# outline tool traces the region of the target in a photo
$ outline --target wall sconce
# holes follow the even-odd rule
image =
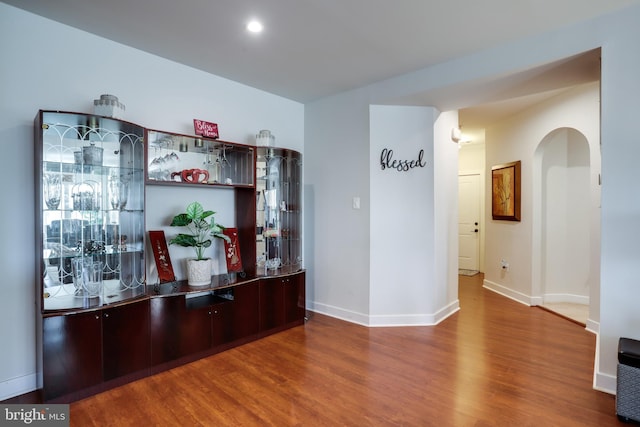
[[[451,131],[451,138],[454,143],[458,143],[461,139],[462,137],[462,133],[459,127],[453,127]]]
[[[454,143],[459,144],[466,144],[472,142],[470,136],[462,133],[460,127],[454,127],[456,128],[452,128],[451,134],[451,138]]]

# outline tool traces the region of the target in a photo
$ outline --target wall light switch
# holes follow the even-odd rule
[[[352,205],[353,209],[360,209],[360,197],[356,196],[354,198],[353,196]]]

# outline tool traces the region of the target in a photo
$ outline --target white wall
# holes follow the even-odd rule
[[[0,52],[2,57],[0,69],[0,142],[2,149],[0,166],[6,181],[2,187],[0,263],[3,279],[0,285],[0,336],[4,345],[0,357],[0,400],[34,389],[36,373],[35,340],[35,275],[33,195],[33,120],[39,108],[92,113],[93,100],[105,93],[115,94],[126,106],[125,119],[144,126],[169,131],[193,134],[193,118],[217,122],[220,127],[221,139],[252,144],[255,133],[261,129],[270,129],[276,136],[277,145],[302,151],[304,142],[304,105],[214,76],[71,28],[0,3]],[[151,227],[165,208],[173,210],[174,206],[163,202],[152,208]],[[221,213],[221,223],[227,213]]]
[[[640,18],[640,7],[634,6],[617,13],[511,43],[314,102],[305,105],[305,183],[314,189],[314,212],[308,213],[314,218],[313,231],[327,230],[338,220],[347,225],[342,236],[350,250],[343,250],[332,239],[316,237],[312,254],[307,254],[307,265],[313,272],[316,302],[324,308],[328,307],[344,313],[366,313],[370,281],[367,257],[369,250],[368,224],[364,221],[353,221],[349,203],[351,195],[369,189],[367,159],[369,142],[367,109],[370,104],[387,104],[414,95],[415,105],[431,105],[443,110],[454,110],[489,101],[492,95],[483,89],[501,77],[602,46],[602,257],[600,313],[601,323],[594,382],[595,387],[609,391],[615,391],[616,348],[618,338],[623,335],[640,338],[640,312],[635,309],[635,266],[640,258],[640,232],[635,225],[640,215],[640,198],[631,197],[640,174],[635,162],[640,156],[640,144],[637,140],[635,126],[638,111],[635,101],[640,95],[640,51],[634,45],[640,37],[640,28],[635,24]],[[518,281],[511,278],[501,279],[495,268],[496,251],[486,257],[485,270],[495,280],[523,296],[529,295],[533,280],[530,256],[520,254],[522,247],[532,249],[531,218],[522,223],[505,227],[495,234],[505,237],[495,242],[509,251]],[[558,115],[543,116],[546,122],[544,129],[528,129],[530,140],[508,139],[513,143],[539,141],[550,131],[559,127],[575,127],[588,137],[591,145],[599,139],[598,121]],[[524,158],[520,149],[504,144],[501,153],[487,153],[487,165]],[[531,164],[523,164],[523,188],[531,188]],[[322,166],[326,159],[339,157],[339,167],[332,169],[330,175]],[[532,211],[530,195],[523,203],[523,212]],[[369,206],[363,203],[362,216],[366,216]],[[343,149],[347,143],[352,146],[346,155]],[[441,95],[452,93],[452,99]],[[597,98],[585,101],[598,103]]]
[[[326,111],[320,102],[315,107],[325,118],[306,128],[309,134],[325,136],[319,149],[324,152],[317,158],[308,157],[306,176],[315,175],[321,180],[307,182],[307,187],[324,188],[325,192],[314,191],[315,200],[305,206],[315,206],[314,220],[313,237],[316,258],[329,268],[311,267],[309,276],[316,284],[321,281],[326,286],[317,287],[311,308],[318,312],[371,326],[436,324],[457,310],[457,175],[442,173],[452,168],[457,170],[458,148],[450,139],[451,128],[457,125],[457,112],[441,113],[430,107],[368,105],[369,114],[365,116],[349,102],[338,102]],[[343,126],[355,124],[354,112],[369,125],[369,132],[361,132],[360,125],[349,131],[360,136],[365,145],[354,151],[353,164],[333,168],[328,176],[322,166],[328,156],[324,151],[329,144],[335,148],[337,161],[343,161],[347,151],[345,145],[335,146],[343,140],[329,137]],[[381,168],[381,154],[384,149],[393,150],[393,160],[418,160],[420,150],[425,150],[422,159],[425,166],[403,171]],[[349,247],[333,244],[328,252],[317,252],[318,247],[331,240],[318,232],[336,223],[323,212],[332,210],[333,217],[340,217],[340,236]],[[360,209],[351,208],[349,194],[369,194],[370,200],[362,203]],[[350,237],[365,232],[367,237],[359,242]],[[369,274],[353,274],[368,265]],[[363,209],[368,216],[368,222],[359,214]],[[359,170],[368,171],[369,177],[360,175]],[[354,243],[363,245],[354,252]],[[331,258],[334,262],[325,264],[326,258]],[[333,123],[330,128],[320,123]],[[360,229],[368,224],[369,230]],[[357,147],[355,138],[351,144]]]
[[[458,291],[458,256],[459,252],[458,229],[458,173],[459,153],[458,146],[451,141],[451,129],[458,125],[458,111],[449,111],[440,113],[434,125],[434,187],[433,191],[434,209],[434,250],[435,276],[433,285],[430,289],[432,293],[434,314],[433,325],[459,310]]]
[[[615,379],[618,341],[620,337],[640,338],[640,313],[637,302],[639,298],[637,268],[640,257],[640,230],[637,226],[640,215],[640,197],[635,197],[638,193],[637,184],[640,180],[640,169],[637,164],[640,157],[640,143],[637,131],[640,93],[640,51],[637,47],[637,42],[640,38],[640,29],[637,23],[640,18],[640,7],[615,15],[612,19],[604,21],[598,33],[606,34],[602,56],[602,216],[600,332],[598,344],[600,351],[596,359],[596,387],[611,390],[615,389]]]
[[[311,113],[305,108],[305,163],[304,167],[305,197],[305,261],[308,298],[311,309],[362,324],[368,324],[369,305],[370,237],[369,136],[369,104],[366,95],[356,91],[318,101],[311,106]],[[354,196],[360,197],[361,207],[358,211],[352,208],[352,200]],[[307,138],[312,138],[314,147],[310,147],[306,142]]]
[[[370,150],[371,214],[370,223],[370,312],[369,325],[432,324],[431,316],[434,311],[434,302],[430,292],[434,279],[434,246],[429,243],[434,241],[434,205],[433,201],[434,157],[434,141],[433,128],[436,110],[426,107],[370,106]],[[382,150],[390,150],[394,161],[417,161],[422,149],[424,166],[402,171],[381,167]]]

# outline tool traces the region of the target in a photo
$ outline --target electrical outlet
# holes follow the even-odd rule
[[[353,209],[360,209],[360,197],[356,196],[354,198],[353,196],[352,205]]]

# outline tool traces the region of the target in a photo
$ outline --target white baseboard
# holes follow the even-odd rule
[[[307,306],[311,311],[349,322],[365,326],[368,326],[368,315],[348,310],[343,309],[339,307],[329,305],[315,302],[308,301]]]
[[[614,375],[602,373],[599,369],[600,363],[600,335],[596,333],[596,341],[594,363],[594,367],[593,388],[599,391],[614,395],[616,394],[617,386],[617,377]]]
[[[533,306],[538,306],[543,305],[543,297],[537,297],[534,296],[530,297],[530,305]]]
[[[31,392],[37,389],[37,376],[36,373],[14,378],[0,382],[0,401]]]
[[[383,315],[379,316],[375,315],[369,317],[369,326],[374,327],[410,326],[432,326],[436,325],[451,315],[459,311],[459,301],[457,300],[433,314],[393,315]]]
[[[543,299],[545,303],[571,303],[576,304],[589,305],[590,301],[589,297],[587,296],[571,294],[544,294]]]
[[[597,335],[599,334],[599,329],[600,325],[599,322],[594,321],[590,319],[587,319],[586,325],[585,329],[588,331]]]
[[[509,288],[503,286],[485,279],[483,282],[483,287],[506,297],[528,306],[533,306],[539,304],[534,304],[533,298],[529,296]]]
[[[451,303],[447,306],[436,312],[434,320],[436,320],[434,324],[438,324],[447,318],[454,314],[460,310],[459,300],[457,299]]]
[[[433,314],[410,314],[370,315],[354,312],[337,307],[318,303],[309,303],[311,311],[353,323],[369,327],[419,326],[431,326],[436,325],[459,310],[459,301],[457,300]]]
[[[617,377],[612,375],[596,372],[594,376],[593,389],[610,394],[616,395],[617,381]]]

